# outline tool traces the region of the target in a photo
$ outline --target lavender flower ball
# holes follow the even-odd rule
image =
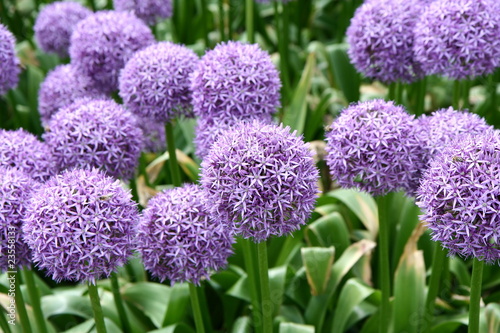
[[[0,96],[5,95],[7,91],[17,86],[19,80],[20,66],[20,62],[16,55],[15,46],[15,39],[12,33],[2,24],[0,24],[0,62],[1,66],[0,71]]]
[[[154,25],[162,19],[168,18],[172,16],[172,0],[113,0],[114,8],[118,11],[133,11],[137,17],[143,20],[149,25]]]
[[[451,107],[447,109],[441,109],[434,112],[429,116],[423,115],[417,119],[417,126],[418,134],[422,141],[422,144],[426,151],[427,155],[425,159],[428,163],[456,138],[464,134],[477,135],[493,129],[493,126],[487,124],[485,119],[476,114],[465,111],[456,111]]]
[[[71,45],[69,50],[72,63],[77,71],[91,78],[102,91],[107,93],[118,89],[118,80],[120,71],[135,52],[153,43],[155,39],[147,25],[133,14],[129,12],[101,11],[86,18],[78,23],[71,37]]]
[[[51,117],[61,108],[69,105],[81,98],[91,98],[95,99],[102,98],[106,96],[97,89],[89,78],[78,73],[70,63],[66,65],[60,65],[48,73],[41,85],[38,94],[38,103],[42,124],[47,125]]]
[[[472,257],[491,263],[497,263],[500,258],[500,217],[498,213],[500,209],[500,188],[498,175],[500,171],[500,134],[496,131],[488,131],[481,135],[474,136],[465,135],[460,139],[455,141],[431,162],[430,168],[426,171],[418,191],[417,204],[425,213],[420,217],[428,226],[432,233],[432,240],[441,242],[442,246],[448,249],[450,255],[459,255],[463,257]]]
[[[53,116],[43,137],[49,146],[61,170],[72,168],[100,168],[109,175],[116,178],[131,179],[137,166],[143,142],[143,134],[138,125],[134,116],[112,100],[95,100],[86,102],[77,102],[73,105],[63,108]]]
[[[14,130],[0,130],[0,166],[16,168],[24,172],[37,181],[42,182],[46,180],[57,172],[56,159],[51,152],[50,148],[45,143],[38,140],[36,136],[22,129]]]
[[[273,114],[280,105],[280,91],[281,85],[279,74],[268,53],[260,49],[257,44],[246,44],[230,41],[218,45],[212,50],[207,52],[200,60],[191,78],[191,88],[193,92],[193,107],[195,115],[208,117],[241,116],[268,114]]]
[[[166,139],[165,124],[157,122],[146,118],[136,117],[139,128],[143,131],[143,152],[150,153],[157,153],[165,151],[167,147],[166,144]]]
[[[156,121],[165,123],[181,115],[192,116],[192,101],[189,77],[198,62],[198,56],[191,50],[184,46],[168,42],[161,42],[152,45],[134,54],[121,72],[119,83],[119,93],[126,107],[139,116],[152,119]]]
[[[22,233],[21,229],[22,221],[26,211],[26,207],[32,191],[38,184],[28,175],[18,169],[0,166],[0,264],[0,272],[9,271],[14,271],[20,268],[30,266],[31,262],[31,251],[21,237]]]
[[[169,279],[172,284],[176,282],[191,282],[198,285],[202,278],[209,278],[211,274],[227,265],[227,259],[232,253],[233,238],[231,229],[209,214],[204,205],[204,193],[198,185],[185,185],[184,186],[164,191],[158,194],[149,201],[148,206],[144,211],[139,227],[138,238],[138,249],[142,256],[145,268],[162,281]]]
[[[330,169],[331,176],[343,188],[356,188],[376,196],[384,195],[391,191],[405,190],[409,193],[414,193],[418,187],[420,172],[424,165],[424,151],[417,137],[414,116],[408,114],[403,107],[394,105],[393,101],[374,100],[351,105],[342,111],[339,117],[333,121],[326,135],[327,147],[326,163]]]
[[[78,22],[92,14],[93,12],[76,2],[66,1],[60,2],[55,2],[44,7],[40,12],[35,22],[34,28],[35,38],[38,44],[44,52],[50,52],[55,53],[61,57],[67,57],[70,44],[70,38],[74,28]]]
[[[34,263],[41,269],[45,269],[54,281],[66,280],[88,282],[95,284],[96,280],[109,276],[119,266],[125,264],[131,255],[136,234],[139,215],[136,203],[132,201],[130,193],[122,188],[119,181],[113,179],[96,170],[85,170],[73,169],[51,178],[36,191],[28,204],[22,229],[25,241],[32,250]]]
[[[396,82],[402,82],[409,83],[417,80],[423,76],[419,63],[415,61],[413,49],[413,30],[422,8],[421,4],[410,1],[400,0],[374,0],[363,3],[356,11],[347,30],[347,40],[349,44],[348,54],[352,63],[356,69],[367,77],[379,80],[385,83]]]
[[[201,184],[206,193],[207,205],[212,213],[225,223],[234,225],[235,233],[245,238],[252,238],[257,242],[263,241],[272,236],[280,236],[288,234],[300,228],[308,219],[314,207],[317,191],[318,171],[313,160],[312,153],[307,144],[287,127],[264,124],[255,121],[249,124],[244,123],[225,133],[221,134],[202,163]]]
[[[500,22],[499,7],[494,0],[436,0],[427,6],[415,27],[415,40],[414,45],[415,57],[421,64],[427,75],[438,74],[454,79],[472,78],[493,72],[500,63]]]

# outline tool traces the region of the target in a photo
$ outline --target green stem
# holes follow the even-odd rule
[[[244,259],[251,299],[253,323],[255,332],[261,332],[262,330],[261,322],[260,301],[260,296],[259,292],[258,292],[260,288],[256,279],[256,271],[255,262],[254,251],[252,250],[255,245],[253,242],[247,239],[241,239],[241,244],[242,246]]]
[[[98,292],[97,286],[89,282],[88,286],[88,290],[94,315],[95,321],[95,326],[97,333],[105,333],[107,332],[104,320],[104,317],[102,309]]]
[[[32,332],[31,326],[27,312],[23,296],[21,290],[20,286],[21,286],[17,273],[14,274],[15,282],[15,299],[17,312],[19,316],[21,325],[23,332],[29,333]]]
[[[0,315],[0,327],[3,331],[3,332],[7,333],[11,333],[11,332],[8,321],[7,320],[5,316],[6,314],[2,311],[0,311],[1,312],[3,312]]]
[[[403,96],[404,86],[401,82],[397,82],[396,85],[395,99],[395,104],[400,105],[404,104],[403,103]]]
[[[230,0],[225,0],[225,2],[228,8],[229,8],[227,14],[227,22],[228,34],[227,39],[230,40],[231,40],[233,34],[232,19],[232,13]]]
[[[497,84],[495,78],[495,73],[493,73],[489,75],[488,80],[488,90],[490,101],[489,105],[490,105],[491,114],[492,124],[497,125],[499,124],[499,119],[497,119],[499,115],[497,103]]]
[[[482,280],[484,261],[481,261],[474,257],[473,262],[473,268],[471,282],[471,290],[469,310],[469,318],[468,333],[479,333],[480,311],[480,304],[482,284]]]
[[[390,277],[389,250],[389,232],[388,209],[388,196],[378,196],[376,199],[378,207],[379,225],[379,263],[381,298],[381,303],[379,321],[379,333],[387,333],[390,320],[390,302],[389,302],[391,290]]]
[[[256,0],[246,0],[245,12],[246,28],[247,39],[249,43],[253,43],[255,42],[254,29],[254,19],[253,15],[254,11],[254,1]]]
[[[458,110],[459,110],[460,106],[461,89],[460,81],[456,80],[453,84],[453,94],[452,105],[453,109]]]
[[[221,42],[226,41],[225,28],[225,17],[224,4],[224,0],[218,0],[219,21],[220,37]]]
[[[446,251],[441,247],[439,243],[436,243],[434,253],[432,264],[432,268],[427,295],[426,302],[426,313],[423,319],[423,323],[422,328],[423,332],[430,333],[432,326],[432,320],[434,317],[434,311],[436,298],[438,293],[444,264],[446,261]]]
[[[120,292],[120,289],[118,281],[117,274],[113,272],[110,277],[111,285],[111,289],[113,294],[115,305],[117,309],[122,326],[122,331],[125,333],[131,332],[131,328],[128,319]]]
[[[463,109],[468,109],[470,108],[470,104],[469,97],[471,84],[470,80],[465,79],[465,80],[462,81],[462,95]]]
[[[268,270],[267,245],[265,241],[257,243],[257,252],[259,272],[258,276],[260,281],[261,293],[261,304],[263,323],[263,333],[272,333],[273,329],[273,324],[272,320],[273,308],[270,295],[269,275]]]
[[[172,122],[167,122],[166,127],[166,134],[167,146],[169,154],[169,161],[172,180],[174,186],[177,187],[181,186],[181,179],[179,167],[177,162],[176,151],[175,141],[174,136]]]
[[[41,308],[40,295],[38,287],[36,286],[32,270],[28,268],[22,270],[23,276],[27,289],[30,299],[37,326],[40,333],[48,333],[47,329],[46,324],[43,313]]]
[[[287,4],[281,4],[282,8],[281,14],[280,14],[278,2],[274,1],[275,18],[276,22],[276,26],[279,32],[278,35],[278,45],[280,57],[280,68],[281,76],[283,84],[283,105],[287,101],[290,95],[290,86],[289,63],[288,50],[289,40],[288,36],[289,32],[289,12]]]
[[[201,0],[201,15],[203,30],[203,35],[205,46],[208,49],[210,47],[209,34],[208,17],[206,0]]]
[[[427,79],[425,76],[424,78],[422,78],[418,84],[417,91],[416,101],[415,114],[417,116],[422,115],[425,111],[425,99],[426,95]]]
[[[190,294],[191,298],[191,304],[194,317],[195,320],[196,330],[197,333],[205,333],[205,330],[203,321],[203,317],[201,311],[200,304],[199,300],[196,286],[195,286],[191,283],[189,283]]]
[[[394,101],[396,98],[396,93],[397,83],[393,82],[389,84],[388,89],[387,99],[390,100]]]
[[[97,10],[97,6],[96,8],[95,1],[93,0],[89,0],[87,1],[89,6],[92,10],[92,11],[96,12]]]

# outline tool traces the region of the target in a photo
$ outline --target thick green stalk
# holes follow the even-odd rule
[[[471,282],[471,290],[469,310],[469,318],[468,333],[479,333],[480,311],[480,304],[482,284],[482,279],[484,262],[474,258],[473,261],[473,268]]]
[[[460,106],[461,90],[461,88],[460,81],[456,80],[453,84],[452,106],[454,110],[459,110]]]
[[[225,0],[225,2],[228,8],[229,8],[227,14],[227,24],[228,32],[227,39],[230,40],[232,39],[233,32],[232,21],[232,13],[230,0]]]
[[[201,311],[200,302],[198,297],[197,288],[191,283],[189,283],[190,294],[191,300],[191,304],[194,317],[195,320],[196,330],[197,333],[205,333],[205,329],[204,325],[203,318]]]
[[[390,319],[390,303],[389,301],[391,292],[390,275],[389,250],[389,232],[388,209],[388,196],[378,196],[376,199],[378,207],[379,225],[379,238],[378,242],[379,252],[379,274],[380,280],[379,280],[381,292],[381,303],[379,321],[379,333],[387,333],[388,331]]]
[[[177,187],[181,186],[181,177],[176,155],[176,149],[174,136],[172,122],[167,122],[166,127],[166,134],[167,146],[169,154],[169,161],[172,180],[173,186]]]
[[[17,273],[14,274],[15,280],[15,298],[17,313],[19,316],[21,326],[23,330],[23,332],[30,333],[32,332],[32,330],[28,315],[27,313],[25,304],[23,296],[21,292],[19,277],[18,278]]]
[[[427,79],[425,76],[424,78],[422,78],[418,84],[417,91],[416,102],[415,111],[415,115],[418,116],[423,114],[425,110],[425,99],[426,95]]]
[[[97,10],[97,6],[96,8],[95,1],[93,0],[88,0],[87,2],[89,7],[93,10],[92,11],[96,12]]]
[[[95,321],[95,326],[97,333],[107,333],[106,326],[105,327],[104,317],[102,309],[100,302],[100,298],[98,292],[97,286],[89,282],[88,287],[88,291],[94,315]]]
[[[396,105],[402,105],[403,103],[403,98],[404,86],[401,82],[397,82],[396,85],[395,99],[394,100]]]
[[[441,247],[439,243],[436,243],[434,253],[432,264],[432,268],[427,295],[426,302],[426,311],[423,320],[422,331],[427,333],[431,333],[432,324],[432,320],[434,317],[434,311],[436,298],[438,293],[440,284],[443,267],[446,261],[446,251]]]
[[[263,324],[263,333],[272,333],[273,329],[273,324],[272,320],[273,308],[270,295],[269,274],[268,269],[267,246],[266,241],[261,242],[257,243],[257,253],[259,272],[258,276],[259,278],[261,290],[261,304]]]
[[[128,319],[123,302],[120,292],[120,289],[118,281],[117,274],[113,272],[110,277],[111,285],[111,289],[113,294],[115,305],[117,309],[121,323],[122,331],[125,333],[131,332],[131,328]]]
[[[462,81],[462,93],[463,109],[468,109],[470,108],[470,104],[469,97],[471,84],[470,80],[465,79],[465,80]]]
[[[225,28],[225,15],[224,4],[224,0],[218,0],[219,21],[219,26],[220,38],[221,42],[226,41]]]
[[[491,118],[489,118],[493,121],[491,123],[495,125],[498,125],[500,121],[498,120],[500,113],[498,112],[497,97],[497,83],[495,79],[496,73],[493,73],[488,76],[488,91],[490,102]]]
[[[11,333],[10,327],[6,317],[5,315],[7,315],[2,311],[0,311],[0,327],[3,331],[3,332],[7,333]]]
[[[253,18],[254,10],[254,1],[256,0],[246,0],[245,5],[246,3],[245,10],[245,19],[246,29],[247,39],[249,43],[253,43],[255,42],[254,29],[254,16]]]
[[[388,89],[387,100],[392,100],[393,102],[396,98],[396,95],[397,83],[393,82],[389,84]]]
[[[32,270],[27,268],[22,271],[24,282],[25,282],[30,299],[38,330],[41,333],[48,333],[47,329],[46,324],[43,313],[41,308],[40,295],[38,288],[35,283]]]
[[[289,32],[289,10],[287,4],[281,4],[282,12],[279,11],[279,5],[277,1],[274,1],[274,5],[276,26],[279,32],[278,35],[278,46],[280,58],[280,67],[281,77],[283,85],[283,94],[282,94],[285,103],[289,99],[290,95],[290,86],[289,63],[288,50],[289,40],[288,36]]]
[[[241,239],[241,244],[242,246],[245,265],[247,276],[248,284],[250,291],[252,310],[252,314],[254,329],[254,331],[258,333],[262,332],[261,317],[260,304],[261,306],[260,296],[259,291],[260,287],[256,278],[257,274],[254,253],[253,248],[255,245],[253,242],[247,239]]]
[[[202,21],[203,35],[205,46],[206,49],[210,48],[209,33],[208,18],[207,5],[206,0],[201,0],[201,11]]]

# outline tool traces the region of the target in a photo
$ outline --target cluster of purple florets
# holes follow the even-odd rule
[[[153,25],[162,19],[168,18],[172,16],[173,9],[172,6],[172,0],[113,0],[114,8],[118,11],[132,11],[138,17],[144,21],[149,25]]]
[[[16,55],[15,48],[15,39],[13,35],[4,25],[0,23],[0,62],[1,66],[0,73],[0,96],[4,95],[9,89],[14,88],[17,84],[19,79],[20,69],[20,62]]]

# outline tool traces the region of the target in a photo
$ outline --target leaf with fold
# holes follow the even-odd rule
[[[337,85],[342,91],[345,97],[348,102],[354,102],[360,100],[360,86],[361,82],[359,74],[351,63],[347,54],[348,45],[344,43],[345,44],[336,44],[327,46],[326,51],[330,69],[333,73],[333,76]]]
[[[326,248],[322,247],[305,247],[301,249],[301,253],[304,266],[306,270],[306,274],[309,285],[310,286],[312,295],[317,296],[325,293],[327,285],[330,279],[332,266],[335,256],[335,248],[333,247]]]
[[[122,295],[123,299],[143,312],[153,323],[157,327],[161,327],[171,292],[171,288],[162,284],[147,282],[138,282],[133,284],[127,285],[122,289]]]
[[[323,247],[334,246],[336,251],[337,256],[341,255],[350,244],[350,237],[348,228],[342,216],[337,211],[316,220],[308,225],[305,230],[305,238],[309,245],[314,246],[321,246]]]
[[[279,328],[279,333],[313,333],[316,331],[315,330],[314,326],[299,324],[287,322],[281,322]]]
[[[155,330],[150,331],[147,333],[193,333],[195,332],[192,328],[187,325],[183,323],[179,323],[171,325]]]

